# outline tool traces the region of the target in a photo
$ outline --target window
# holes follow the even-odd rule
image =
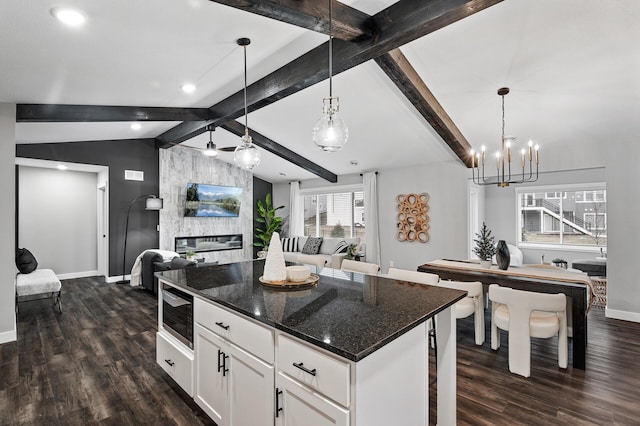
[[[606,219],[607,215],[606,190],[603,183],[569,187],[556,185],[551,187],[538,188],[524,188],[516,192],[518,211],[518,223],[520,231],[520,244],[526,246],[546,246],[607,247],[607,228]]]
[[[308,194],[304,195],[304,236],[339,237],[358,237],[364,242],[365,232],[364,203],[364,191],[344,191],[346,192],[324,193]]]

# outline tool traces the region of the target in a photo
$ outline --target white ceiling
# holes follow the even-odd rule
[[[243,51],[234,40],[247,36],[253,41],[247,49],[249,84],[327,40],[326,36],[204,0],[64,0],[0,1],[0,102],[185,107],[208,107],[242,88]],[[640,3],[636,0],[508,0],[406,45],[401,49],[471,144],[497,146],[500,133],[500,99],[495,90],[505,85],[512,89],[506,100],[506,131],[522,139],[535,138],[544,150],[562,149],[588,139],[608,143],[640,134],[640,24]],[[338,175],[372,170],[446,161],[460,162],[374,62],[369,62],[334,77],[334,94],[340,95],[341,115],[350,127],[350,141],[340,153],[323,153],[311,142],[311,129],[320,115],[322,98],[328,94],[328,82],[322,82],[250,114],[248,126]],[[130,123],[18,123],[16,129],[17,143],[57,142],[155,137],[178,123],[143,123],[141,131],[130,130]],[[273,182],[313,178],[312,174],[263,150],[263,160],[254,175]],[[67,28],[50,15],[50,9],[60,5],[78,7],[89,17],[83,28]],[[357,0],[344,2],[373,15],[394,1]],[[238,138],[218,128],[213,137],[218,147],[238,145]],[[203,148],[209,138],[207,133],[184,143]],[[197,84],[197,92],[187,95],[179,89],[185,81]],[[220,158],[231,163],[233,154],[222,153]]]

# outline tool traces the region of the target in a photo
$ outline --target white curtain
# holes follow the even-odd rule
[[[364,210],[366,230],[366,234],[365,241],[366,245],[365,249],[366,261],[372,263],[379,265],[381,264],[380,255],[379,228],[378,202],[377,183],[377,174],[374,172],[368,172],[363,174],[364,199]]]
[[[290,182],[290,205],[289,228],[289,237],[303,236],[304,230],[304,209],[303,198],[300,193],[300,186],[298,181]]]

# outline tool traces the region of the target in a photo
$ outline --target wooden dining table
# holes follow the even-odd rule
[[[572,364],[574,368],[586,370],[587,320],[587,315],[594,298],[593,285],[587,275],[560,270],[528,267],[510,267],[506,270],[501,270],[495,264],[488,269],[481,266],[478,262],[441,259],[418,266],[418,271],[431,273],[439,275],[441,279],[447,279],[459,281],[480,281],[483,285],[484,290],[488,291],[489,284],[496,284],[521,290],[545,293],[563,293],[567,296],[571,309],[572,331]]]

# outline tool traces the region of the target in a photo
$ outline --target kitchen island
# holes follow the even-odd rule
[[[428,425],[428,343],[427,320],[438,314],[438,425],[456,424],[456,390],[455,319],[451,306],[465,296],[465,292],[324,268],[315,287],[293,291],[274,290],[259,283],[265,261],[249,261],[223,265],[167,271],[156,274],[162,284],[159,294],[158,362],[219,425],[269,424],[284,425],[317,425],[332,424],[373,426],[387,424]],[[193,296],[193,350],[176,340],[162,320],[164,290],[172,287]]]

